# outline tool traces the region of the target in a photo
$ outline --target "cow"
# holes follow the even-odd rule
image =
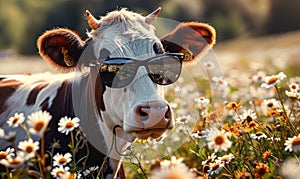
[[[57,129],[59,119],[65,116],[79,118],[81,127],[88,142],[89,154],[86,166],[100,166],[105,157],[109,157],[102,178],[109,178],[124,177],[121,163],[123,151],[136,139],[158,138],[166,131],[174,127],[173,113],[169,103],[164,99],[163,86],[173,84],[179,77],[183,63],[191,63],[197,60],[201,55],[215,44],[216,36],[214,28],[208,24],[197,22],[182,22],[170,32],[159,39],[155,34],[155,29],[152,24],[159,14],[161,7],[146,16],[124,9],[116,10],[108,13],[99,19],[95,18],[87,9],[86,16],[91,31],[87,32],[88,38],[84,41],[75,31],[65,28],[57,28],[47,31],[38,38],[37,45],[40,56],[61,74],[55,74],[45,73],[29,75],[0,75],[0,127],[6,131],[12,130],[6,123],[9,117],[13,116],[15,112],[22,112],[26,115],[39,110],[48,111],[52,116],[45,134],[45,147],[47,151],[54,139],[59,139],[62,144],[70,144],[70,137],[59,133]],[[26,138],[24,130],[17,128],[16,141],[20,141]],[[0,151],[12,144],[0,139]],[[56,152],[64,152],[70,150],[66,145],[61,145],[60,149],[55,149]],[[83,149],[76,154],[80,157],[86,155],[87,151]]]

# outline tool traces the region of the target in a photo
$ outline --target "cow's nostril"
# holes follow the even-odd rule
[[[147,110],[146,112],[145,107],[141,106],[138,106],[136,109],[136,115],[140,117],[147,117],[148,115]]]
[[[139,113],[141,117],[145,117],[149,115],[148,114],[144,109],[145,108],[140,108]]]

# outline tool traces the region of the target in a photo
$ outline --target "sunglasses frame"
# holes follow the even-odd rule
[[[165,54],[160,54],[150,58],[143,60],[139,60],[131,58],[123,57],[119,57],[107,58],[103,60],[98,61],[97,64],[99,73],[103,84],[108,87],[113,88],[122,88],[127,86],[134,78],[135,77],[139,67],[143,66],[145,67],[150,78],[153,82],[159,85],[169,85],[175,82],[178,78],[174,81],[170,83],[165,84],[159,83],[150,75],[148,65],[149,65],[149,61],[165,57],[171,57],[175,59],[178,59],[179,64],[180,62],[181,68],[179,74],[180,75],[182,67],[182,62],[184,61],[185,57],[186,56],[182,53],[163,53]],[[101,68],[104,64],[105,66],[105,62],[116,60],[128,60],[128,63],[133,62],[135,66],[134,73],[132,76],[133,78],[123,85],[118,86],[114,86],[112,82],[104,82],[106,81],[101,74],[103,74],[103,72],[101,72]],[[116,70],[116,73],[113,79],[114,79],[117,74],[119,71],[120,70]],[[126,63],[120,65],[122,65],[122,66],[126,65]]]

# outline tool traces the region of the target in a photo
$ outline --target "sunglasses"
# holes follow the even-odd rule
[[[122,88],[130,84],[135,77],[139,67],[144,65],[150,78],[153,82],[159,85],[168,85],[173,83],[177,81],[181,73],[182,66],[182,62],[185,56],[181,53],[166,53],[164,54],[158,55],[145,60],[138,60],[130,58],[108,58],[101,62],[100,61],[99,71],[103,84],[108,87],[115,88]]]

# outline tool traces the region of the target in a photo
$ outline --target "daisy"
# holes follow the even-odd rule
[[[266,174],[270,172],[269,167],[266,165],[260,162],[259,163],[256,167],[255,173],[254,173],[257,179],[263,179]]]
[[[263,101],[263,104],[269,108],[270,109],[275,109],[280,107],[280,105],[279,101],[275,100],[277,99],[271,98],[273,99],[268,99]]]
[[[232,142],[226,137],[230,134],[223,130],[221,131],[217,131],[213,136],[211,140],[209,140],[208,147],[209,149],[214,150],[214,152],[222,151],[226,151],[231,147],[232,143]],[[208,137],[207,139],[209,139]]]
[[[201,110],[202,109],[205,108],[209,105],[210,101],[208,98],[202,97],[198,97],[200,98],[196,98],[195,101],[199,106]]]
[[[247,123],[245,127],[245,129],[248,133],[249,132],[254,129],[258,129],[259,128],[259,124],[257,122],[253,121],[252,121],[248,123]]]
[[[205,68],[205,69],[210,70],[216,69],[215,68],[215,64],[211,61],[205,61],[204,60],[203,65]]]
[[[63,155],[59,153],[57,153],[53,158],[53,166],[63,166],[70,162],[72,159],[72,155],[69,153],[67,153]]]
[[[7,167],[16,168],[20,167],[24,163],[25,159],[25,153],[21,151],[18,151],[16,156],[12,155],[7,156],[6,159],[0,160],[0,164],[1,164]]]
[[[60,177],[66,174],[68,174],[66,175],[70,174],[69,169],[69,167],[58,166],[60,167],[56,167],[52,169],[51,174],[51,175],[57,179],[60,179]]]
[[[290,90],[293,92],[298,92],[299,89],[299,85],[297,83],[293,82],[294,83],[290,83],[289,86]]]
[[[7,122],[9,126],[13,127],[17,127],[24,122],[25,118],[23,113],[15,113],[14,116],[9,118]]]
[[[52,117],[48,112],[44,111],[38,111],[29,115],[28,118],[27,125],[28,123],[30,133],[36,135],[42,136],[47,127],[48,124]]]
[[[214,162],[214,161],[216,158],[217,157],[215,153],[213,153],[209,156],[208,157],[205,161],[202,161],[202,165],[204,165],[208,164],[212,162]]]
[[[224,166],[224,163],[219,162],[221,161],[217,161],[213,163],[210,163],[209,168],[211,168],[207,171],[209,175],[218,174],[220,173]]]
[[[72,119],[67,117],[66,115],[65,117],[61,118],[58,124],[59,126],[58,131],[62,133],[66,133],[64,134],[68,135],[68,133],[72,131],[79,126],[79,120],[80,122],[79,118],[76,117]]]
[[[262,81],[265,77],[266,76],[266,72],[262,71],[258,71],[257,74],[253,75],[251,78],[252,81],[256,83],[262,82]]]
[[[4,159],[11,158],[15,156],[15,149],[13,148],[8,147],[5,151],[0,151],[0,161]]]
[[[160,162],[160,166],[163,168],[167,168],[175,166],[184,166],[186,165],[182,162],[183,160],[183,158],[178,158],[178,159],[174,156],[172,156],[170,160],[164,160]]]
[[[165,179],[171,179],[169,178],[176,179],[196,179],[195,175],[191,172],[190,171],[188,167],[183,163],[182,164],[183,159],[182,158],[176,159],[176,157],[172,155],[171,160],[165,160],[161,161],[159,167],[155,167],[152,171],[151,174],[150,179],[158,179],[156,178]]]
[[[250,137],[253,139],[255,139],[259,140],[264,138],[268,138],[267,137],[263,132],[259,131],[254,134],[250,134]]]
[[[250,123],[252,121],[257,119],[257,114],[251,109],[246,110],[248,111],[244,111],[242,115],[240,115],[240,117],[243,121],[243,123],[245,122]]]
[[[193,118],[189,115],[183,115],[185,116],[180,116],[176,118],[176,123],[179,124],[185,124],[191,119]]]
[[[27,160],[34,157],[36,152],[39,148],[39,142],[37,141],[34,142],[32,139],[27,139],[29,140],[20,141],[18,145],[18,148],[23,151],[26,156],[25,157],[26,161]]]
[[[297,136],[295,136],[291,138],[288,138],[288,140],[286,140],[284,144],[286,147],[285,146],[285,151],[289,150],[290,152],[295,151],[296,151],[300,150],[300,134]]]
[[[159,145],[164,143],[164,139],[168,136],[167,135],[166,133],[163,133],[160,137],[156,138],[148,138],[147,140],[148,144],[155,145]]]
[[[234,156],[231,152],[230,154],[222,156],[223,157],[218,157],[218,160],[223,163],[228,164],[229,164],[229,163],[234,157]]]
[[[282,72],[278,73],[280,74],[270,76],[266,76],[263,80],[263,82],[261,86],[263,88],[268,88],[266,89],[273,87],[279,83],[279,82],[285,78],[286,78],[286,75]]]
[[[285,93],[289,98],[294,99],[299,99],[300,97],[300,93],[295,91],[287,91],[286,89]]]
[[[199,130],[193,133],[192,132],[192,136],[199,139],[206,138],[208,134],[208,130],[206,129],[204,130]]]
[[[214,81],[217,86],[219,86],[226,87],[228,83],[226,82],[228,81],[225,81],[223,76],[218,76],[220,77],[214,76],[216,77],[212,77],[212,81]]]

